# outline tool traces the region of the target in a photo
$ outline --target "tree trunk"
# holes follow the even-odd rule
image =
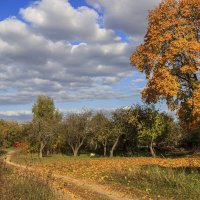
[[[153,157],[157,157],[156,156],[153,146],[153,141],[152,139],[150,146],[150,152]]]
[[[77,147],[72,146],[74,145],[69,144],[69,145],[71,148],[73,152],[73,156],[76,157],[78,156],[78,151]]]
[[[78,152],[79,148],[75,148],[73,152],[75,158],[76,157],[78,156]]]
[[[71,148],[73,152],[74,157],[77,157],[78,155],[79,150],[83,144],[83,143],[85,139],[85,137],[81,139],[80,138],[79,142],[74,145],[68,141],[68,144]]]
[[[98,147],[98,143],[96,141],[95,146],[95,151],[96,151]]]
[[[105,148],[103,148],[104,150],[104,157],[106,157],[107,149],[106,145],[102,146]]]
[[[116,147],[118,143],[119,139],[120,136],[118,136],[110,151],[110,157],[113,157],[113,154]]]
[[[81,144],[77,145],[77,144],[74,146],[70,144],[69,145],[71,148],[73,152],[73,156],[75,157],[79,156],[78,155],[79,150],[83,143],[81,141]]]
[[[40,147],[39,156],[41,159],[43,156],[43,150],[45,146],[45,144],[42,140],[40,143]]]
[[[106,157],[107,153],[107,141],[106,139],[103,143],[102,141],[103,149],[103,156]]]

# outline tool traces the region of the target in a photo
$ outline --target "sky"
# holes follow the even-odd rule
[[[31,109],[38,95],[47,95],[53,98],[56,106],[62,113],[66,113],[84,108],[99,110],[101,109],[110,110],[135,104],[142,103],[140,93],[145,86],[146,82],[144,75],[136,71],[130,64],[129,58],[134,49],[142,42],[147,29],[147,19],[148,11],[152,9],[162,1],[160,0],[60,0],[42,0],[38,1],[30,0],[0,0],[0,118],[12,120],[25,121],[31,119]],[[160,109],[166,109],[163,104],[159,104]]]

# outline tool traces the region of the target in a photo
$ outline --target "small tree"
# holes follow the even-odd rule
[[[126,134],[129,129],[129,127],[127,123],[128,122],[129,114],[129,109],[122,109],[124,108],[116,110],[112,113],[112,117],[111,121],[112,127],[110,136],[109,140],[111,144],[110,157],[113,157],[114,151],[116,148],[120,138],[123,134],[126,135]]]
[[[33,112],[32,129],[34,134],[34,138],[38,141],[40,146],[39,153],[39,157],[42,158],[43,156],[43,151],[49,141],[55,136],[57,127],[58,124],[61,119],[62,118],[60,113],[55,109],[55,105],[54,104],[53,99],[47,96],[38,96],[37,99],[36,103],[33,105],[32,112]]]
[[[179,121],[174,119],[173,116],[168,115],[168,114],[163,112],[163,113],[160,114],[162,121],[164,127],[163,134],[162,134],[156,139],[156,143],[160,146],[175,146],[179,144],[183,137],[183,129],[182,129]]]
[[[138,109],[138,113],[134,116],[132,116],[131,122],[137,126],[138,138],[146,141],[148,145],[152,156],[154,157],[156,156],[154,148],[154,143],[157,138],[163,133],[164,127],[164,125],[161,116],[157,110],[154,109],[156,108],[144,107],[140,107],[140,109]]]
[[[2,120],[0,120],[0,147],[1,147],[5,146],[5,142],[7,145],[7,140],[6,139],[8,132],[8,123],[6,121]]]
[[[88,127],[91,115],[91,113],[86,111],[86,112],[79,114],[71,114],[68,116],[67,117],[64,122],[63,125],[65,136],[64,136],[68,145],[69,145],[73,152],[74,157],[78,156],[79,151],[81,147],[86,139],[89,133],[89,129]]]
[[[92,119],[90,125],[90,130],[93,136],[93,140],[100,143],[103,147],[103,155],[106,156],[107,152],[107,148],[108,142],[111,132],[111,125],[109,120],[102,112],[98,112]]]
[[[16,122],[14,121],[10,121],[0,120],[0,147],[10,147],[16,142],[21,142],[22,138],[21,139],[21,134],[22,126]]]

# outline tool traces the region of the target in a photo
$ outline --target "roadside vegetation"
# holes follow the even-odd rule
[[[146,191],[147,194],[154,195],[156,199],[162,198],[171,199],[176,199],[187,200],[189,199],[198,200],[200,195],[200,167],[196,168],[191,167],[187,167],[173,168],[169,167],[151,166],[141,166],[141,167],[117,170],[111,170],[111,171],[108,177],[106,177],[106,182],[111,184],[116,183],[120,185],[125,186],[127,189],[132,188],[137,188],[140,190]]]
[[[37,175],[26,170],[17,170],[5,165],[1,160],[0,165],[0,199],[5,200],[56,200],[57,198],[54,193],[52,189],[49,185],[48,180]]]

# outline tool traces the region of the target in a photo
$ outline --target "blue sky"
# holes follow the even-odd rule
[[[155,7],[161,0],[108,0],[110,1],[102,0],[43,0],[39,1],[19,0],[0,0],[0,67],[1,71],[0,80],[0,118],[19,120],[23,120],[30,119],[32,106],[37,96],[41,94],[51,96],[55,101],[57,108],[64,113],[72,110],[75,111],[82,108],[103,109],[110,109],[134,105],[132,104],[141,103],[140,93],[146,83],[144,75],[134,70],[129,63],[129,57],[136,46],[142,42],[146,31],[147,23],[146,18],[149,10]],[[167,109],[162,105],[158,105],[162,109]]]

